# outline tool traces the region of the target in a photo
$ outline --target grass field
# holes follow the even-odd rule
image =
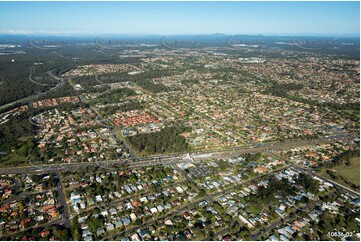
[[[360,111],[358,110],[341,110],[344,112],[352,115],[359,118],[360,116]]]
[[[9,152],[5,155],[0,155],[0,167],[7,167],[5,168],[20,166],[24,166],[29,165],[29,161],[30,157],[26,157],[15,152]],[[22,142],[27,142],[32,140],[32,136],[23,136],[17,139]]]
[[[336,175],[341,176],[348,181],[358,186],[360,186],[360,157],[356,157],[351,160],[351,165],[349,166],[344,165],[332,167],[328,169],[334,171]],[[319,173],[320,175],[330,179],[332,179],[326,172],[326,169],[322,169]],[[339,183],[346,186],[351,188],[349,185],[344,182],[341,178],[337,177],[336,179],[333,179],[334,180]]]
[[[8,156],[4,157],[0,157],[0,167],[6,168],[19,166],[28,165],[29,165],[29,162],[27,157],[20,156],[17,154],[9,154]]]
[[[17,139],[20,141],[25,142],[26,142],[32,139],[32,136],[23,136]]]

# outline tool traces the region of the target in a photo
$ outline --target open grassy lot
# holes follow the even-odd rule
[[[5,157],[1,157],[0,155],[0,168],[7,168],[21,166],[25,166],[29,165],[29,162],[27,157],[21,156],[17,154],[13,154],[13,153],[8,155]]]
[[[29,165],[29,160],[31,157],[32,156],[27,157],[22,154],[15,152],[7,152],[9,153],[0,155],[0,167],[3,168],[3,167],[6,168],[20,166],[25,166]],[[32,140],[32,136],[23,136],[17,139],[20,141],[25,143]]]
[[[32,139],[32,136],[23,136],[17,139],[20,141],[25,142],[26,142]]]
[[[348,166],[344,165],[337,168],[337,173],[338,173],[349,180],[351,182],[357,185],[360,185],[360,157],[356,157],[358,158],[353,158],[350,166]]]
[[[342,112],[350,114],[354,116],[355,117],[360,118],[360,111],[358,110],[342,110]]]
[[[330,179],[334,180],[339,183],[348,187],[353,188],[345,181],[347,181],[358,186],[360,186],[360,157],[354,157],[356,158],[352,158],[350,166],[343,165],[339,166],[336,166],[332,168],[328,168],[328,170],[330,170],[334,172],[334,173],[337,177],[334,179],[328,174],[326,172],[327,169],[322,169],[319,173],[320,175]],[[359,187],[357,190],[360,191]]]

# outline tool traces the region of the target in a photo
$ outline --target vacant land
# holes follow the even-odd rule
[[[342,110],[343,112],[351,115],[357,118],[360,118],[360,114],[359,110],[353,110],[349,109],[351,110]]]
[[[2,168],[15,167],[25,165],[29,165],[29,163],[28,158],[17,154],[12,153],[5,157],[0,155],[0,167]]]
[[[321,175],[327,178],[332,179],[339,183],[358,191],[360,191],[360,157],[354,157],[356,158],[352,158],[350,166],[344,165],[337,166],[332,168],[324,169],[321,170],[320,175]],[[331,170],[336,177],[332,178],[326,171],[327,170]],[[356,185],[357,189],[353,186],[352,185],[352,184]]]

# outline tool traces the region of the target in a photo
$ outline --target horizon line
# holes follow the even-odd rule
[[[47,31],[41,32],[36,32],[28,31],[30,32],[18,31],[20,32],[12,31],[0,31],[0,35],[23,36],[37,36],[41,35],[60,36],[66,37],[67,36],[77,37],[75,36],[84,37],[105,36],[109,35],[128,36],[173,36],[187,35],[189,36],[206,35],[222,35],[226,36],[247,35],[272,36],[309,36],[332,37],[336,37],[347,36],[360,37],[360,33],[217,33],[219,32],[211,33],[171,33],[167,34],[163,33],[121,33],[117,32],[111,33],[103,33],[77,32],[51,32],[53,31],[45,32]]]

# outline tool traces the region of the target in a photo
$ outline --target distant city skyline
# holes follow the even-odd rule
[[[315,35],[360,35],[360,2],[354,2],[0,2],[0,34],[57,34],[61,35],[72,34],[92,35],[97,34],[156,34],[165,35],[188,34],[213,34],[217,33],[230,34]]]

